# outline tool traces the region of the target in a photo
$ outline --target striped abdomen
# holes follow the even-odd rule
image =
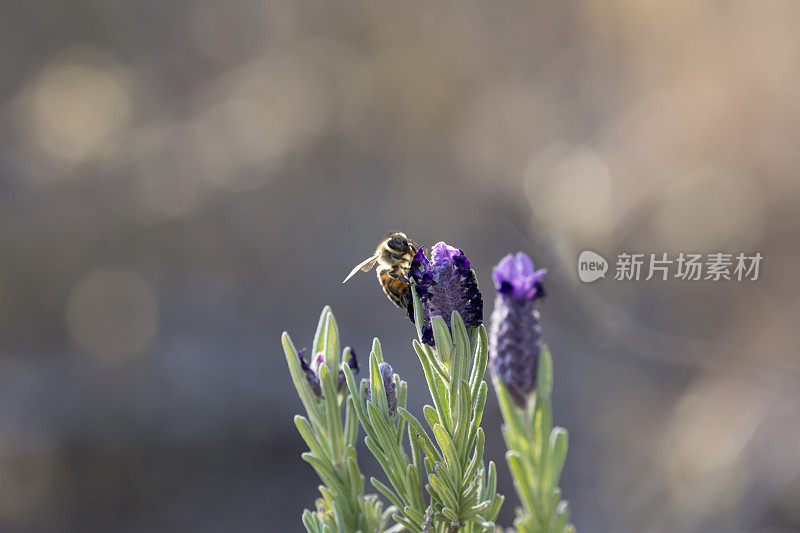
[[[379,265],[377,272],[379,282],[384,292],[393,303],[402,310],[406,310],[408,302],[411,298],[409,282],[407,276],[407,271],[401,272],[399,268],[393,271],[383,265]]]

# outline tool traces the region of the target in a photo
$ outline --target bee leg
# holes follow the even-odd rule
[[[410,280],[404,276],[402,276],[389,272],[388,275],[393,278],[397,279],[405,283],[410,283]]]

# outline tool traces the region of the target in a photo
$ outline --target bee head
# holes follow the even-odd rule
[[[395,232],[388,235],[386,245],[393,251],[403,254],[407,253],[410,250],[408,238],[403,233]]]

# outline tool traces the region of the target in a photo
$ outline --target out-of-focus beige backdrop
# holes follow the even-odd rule
[[[382,296],[372,274],[340,281],[389,229],[404,229],[420,243],[451,242],[470,255],[491,311],[491,266],[509,250],[526,250],[548,273],[542,312],[545,335],[555,356],[555,420],[570,430],[570,449],[562,484],[581,532],[800,532],[800,306],[798,302],[800,165],[800,4],[791,0],[737,1],[421,2],[147,1],[6,2],[0,10],[0,528],[4,531],[301,531],[300,512],[315,500],[317,479],[298,455],[305,449],[291,422],[300,405],[289,380],[278,336],[288,329],[299,346],[308,345],[322,305],[332,304],[345,341],[365,358],[373,335],[382,338],[386,357],[409,384],[411,406],[419,411],[427,392],[410,344],[414,327]],[[584,248],[613,259],[618,252],[760,252],[765,259],[757,282],[578,282],[574,263]],[[504,459],[494,395],[486,412],[487,456],[499,462],[505,502],[500,521],[510,526],[516,505]],[[362,452],[367,474],[380,472]]]

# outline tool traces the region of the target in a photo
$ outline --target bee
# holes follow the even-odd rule
[[[408,303],[411,299],[410,284],[408,273],[411,262],[417,251],[415,246],[403,232],[391,232],[378,246],[374,254],[354,267],[342,283],[347,281],[360,270],[366,272],[377,264],[377,278],[384,292],[392,303],[403,310],[407,310]]]

